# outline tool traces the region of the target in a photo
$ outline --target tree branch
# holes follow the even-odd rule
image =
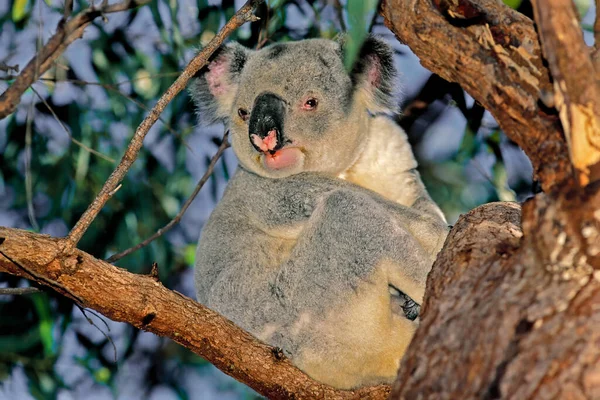
[[[439,400],[468,399],[597,398],[600,393],[600,348],[597,344],[600,340],[600,270],[600,191],[598,187],[577,196],[566,193],[553,197],[541,193],[524,205],[522,217],[517,204],[493,203],[482,206],[461,217],[451,232],[429,275],[420,325],[403,360],[390,399],[434,398]],[[522,218],[523,234],[519,227]]]
[[[3,62],[0,62],[0,71],[7,72],[7,73],[13,71],[17,73],[19,72],[19,66],[17,65],[12,66],[7,64]]]
[[[193,58],[175,81],[160,98],[157,103],[138,127],[131,140],[128,147],[119,164],[109,177],[96,197],[77,222],[67,237],[66,245],[70,248],[74,248],[107,201],[108,201],[136,159],[141,148],[146,135],[167,105],[180,91],[184,89],[190,79],[207,63],[209,58],[231,33],[246,22],[255,21],[257,17],[253,13],[256,6],[265,0],[248,0],[236,13],[207,45],[204,49]]]
[[[331,399],[384,399],[389,393],[389,386],[369,387],[354,391],[340,391],[314,381],[297,369],[275,349],[265,345],[226,319],[189,298],[166,288],[152,276],[136,275],[97,259],[77,249],[67,252],[63,251],[65,240],[16,229],[0,227],[0,271],[32,280],[41,285],[47,286],[72,299],[80,306],[98,311],[112,320],[126,322],[140,329],[170,338],[211,362],[224,372],[251,387],[263,395],[273,399],[295,398],[300,399],[326,398]]]
[[[42,291],[41,289],[34,287],[26,287],[22,288],[0,288],[0,296],[5,295],[26,295],[31,294],[38,293]]]
[[[560,122],[554,111],[543,106],[539,100],[544,93],[552,92],[548,70],[543,64],[539,42],[532,21],[526,17],[495,0],[467,0],[456,2],[445,0],[385,0],[382,7],[386,25],[420,58],[422,65],[450,82],[457,82],[475,99],[491,112],[505,133],[523,149],[532,161],[536,179],[540,181],[544,190],[548,191],[573,180],[573,169],[569,159],[567,145],[561,131]]]
[[[0,97],[0,120],[14,112],[20,101],[21,96],[30,85],[49,69],[53,63],[66,49],[71,43],[82,36],[85,29],[93,20],[99,16],[109,13],[124,11],[147,3],[151,0],[126,0],[119,3],[108,5],[102,5],[99,9],[93,6],[80,13],[68,21],[64,18],[59,21],[56,32],[37,54],[32,58],[13,83]],[[69,14],[65,8],[65,17]]]
[[[554,101],[558,110],[569,148],[571,160],[578,175],[578,181],[581,186],[600,179],[600,97],[595,78],[596,74],[589,50],[583,39],[582,31],[578,22],[577,13],[572,0],[532,0],[535,18],[539,31],[545,57],[548,61],[554,80]],[[594,28],[598,27],[597,20]],[[596,38],[600,33],[596,32]]]

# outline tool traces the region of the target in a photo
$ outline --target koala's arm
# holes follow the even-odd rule
[[[444,215],[429,195],[421,180],[420,175],[417,170],[417,164],[405,132],[393,121],[386,116],[376,116],[371,119],[368,138],[365,147],[358,160],[339,177],[374,191],[388,199],[403,205],[417,209],[446,221]]]
[[[231,184],[232,190],[239,194],[240,200],[246,204],[246,212],[255,225],[267,232],[273,232],[274,236],[291,239],[296,239],[302,230],[318,204],[334,191],[343,190],[360,193],[374,203],[386,210],[388,218],[411,233],[419,242],[428,243],[425,247],[437,253],[438,237],[447,233],[447,225],[441,212],[429,197],[423,185],[417,175],[413,192],[420,195],[409,205],[403,205],[372,190],[345,180],[318,173],[303,173],[280,179],[265,179],[241,169],[236,180]],[[366,205],[364,209],[357,209],[356,213],[367,221],[372,217],[370,208]],[[430,204],[434,207],[433,211],[428,208],[416,207],[417,204]]]
[[[233,287],[233,283],[254,275],[263,268],[286,271],[287,265],[299,268],[294,274],[307,273],[302,282],[320,282],[329,286],[330,275],[349,280],[368,275],[376,259],[362,259],[366,257],[386,257],[403,267],[390,270],[388,275],[389,283],[414,295],[415,301],[423,296],[416,288],[422,286],[431,265],[445,238],[447,231],[445,223],[419,210],[394,203],[370,191],[348,182],[318,174],[306,173],[276,180],[261,178],[240,169],[233,179],[223,201],[205,229],[198,251],[198,259],[207,276],[197,278],[197,287],[207,294],[218,274],[223,280],[217,291],[230,290],[232,295],[251,302],[253,287]],[[289,281],[298,291],[310,289],[295,279]],[[348,270],[348,266],[355,266],[355,271]],[[228,264],[236,266],[234,271]]]

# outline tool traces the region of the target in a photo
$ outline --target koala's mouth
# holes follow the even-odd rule
[[[262,154],[258,158],[258,162],[263,164],[264,167],[269,170],[278,170],[290,168],[299,165],[303,162],[304,155],[300,149],[296,147],[283,147],[292,143],[289,140],[284,143],[280,141],[281,136],[276,129],[271,129],[263,139],[258,135],[254,134],[250,135],[253,146]]]
[[[301,165],[303,161],[304,155],[300,149],[296,147],[286,147],[271,153],[267,153],[263,155],[263,163],[266,168],[272,170],[279,170]]]

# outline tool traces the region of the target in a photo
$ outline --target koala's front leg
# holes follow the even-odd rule
[[[367,193],[344,188],[332,191],[319,201],[312,215],[306,224],[289,258],[280,268],[277,285],[290,307],[300,304],[300,308],[306,307],[315,309],[326,306],[323,300],[334,300],[341,293],[356,287],[365,281],[369,281],[375,269],[383,264],[396,266],[386,273],[385,279],[405,281],[399,289],[420,301],[426,277],[431,265],[431,256],[410,233],[405,224],[397,220],[398,216],[389,210],[386,204],[381,204]],[[311,293],[311,296],[300,296],[301,293]],[[396,279],[400,275],[404,276],[400,279]]]
[[[389,381],[395,376],[399,361],[417,325],[413,310],[404,309],[400,299],[390,293],[390,285],[420,303],[425,285],[425,278],[431,266],[429,255],[405,228],[396,223],[388,210],[368,193],[347,189],[337,189],[328,194],[317,206],[288,258],[281,264],[273,288],[273,293],[285,314],[294,317],[273,337],[283,341],[284,347],[294,349],[293,358],[300,367],[314,377],[339,387],[352,387],[358,384]]]

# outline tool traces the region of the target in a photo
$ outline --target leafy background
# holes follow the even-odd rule
[[[57,62],[55,66],[26,92],[16,112],[0,122],[0,225],[28,229],[57,236],[65,235],[94,197],[119,160],[137,125],[197,50],[210,39],[244,1],[156,0],[138,9],[97,19]],[[398,43],[376,14],[378,1],[270,0],[257,11],[260,21],[243,27],[231,37],[249,47],[312,37],[330,37],[347,30],[350,45],[345,61],[349,67],[369,30],[386,37],[396,50],[396,62],[401,74],[404,114],[398,118],[413,144],[425,184],[452,224],[463,211],[494,200],[523,200],[535,190],[528,159],[499,129],[492,117],[459,88],[424,70],[408,48]],[[73,303],[50,291],[26,296],[0,296],[0,399],[230,399],[258,397],[254,392],[218,371],[204,360],[170,341],[75,307]],[[80,248],[101,259],[143,241],[177,214],[205,171],[222,138],[223,126],[198,127],[188,93],[182,93],[169,105],[147,137],[139,157],[123,183],[80,242]],[[116,263],[134,273],[148,273],[153,262],[158,263],[160,278],[166,286],[193,297],[192,270],[195,246],[202,227],[236,166],[235,156],[228,150],[179,224],[167,234]],[[0,64],[24,66],[54,31],[62,15],[62,2],[55,0],[14,0],[0,2]],[[577,1],[588,32],[594,19],[589,0]],[[0,287],[27,286],[25,281],[0,273]],[[506,0],[507,4],[531,17],[531,6],[528,1]],[[10,85],[13,71],[0,72],[0,92]],[[75,13],[89,6],[88,2],[75,0]]]

